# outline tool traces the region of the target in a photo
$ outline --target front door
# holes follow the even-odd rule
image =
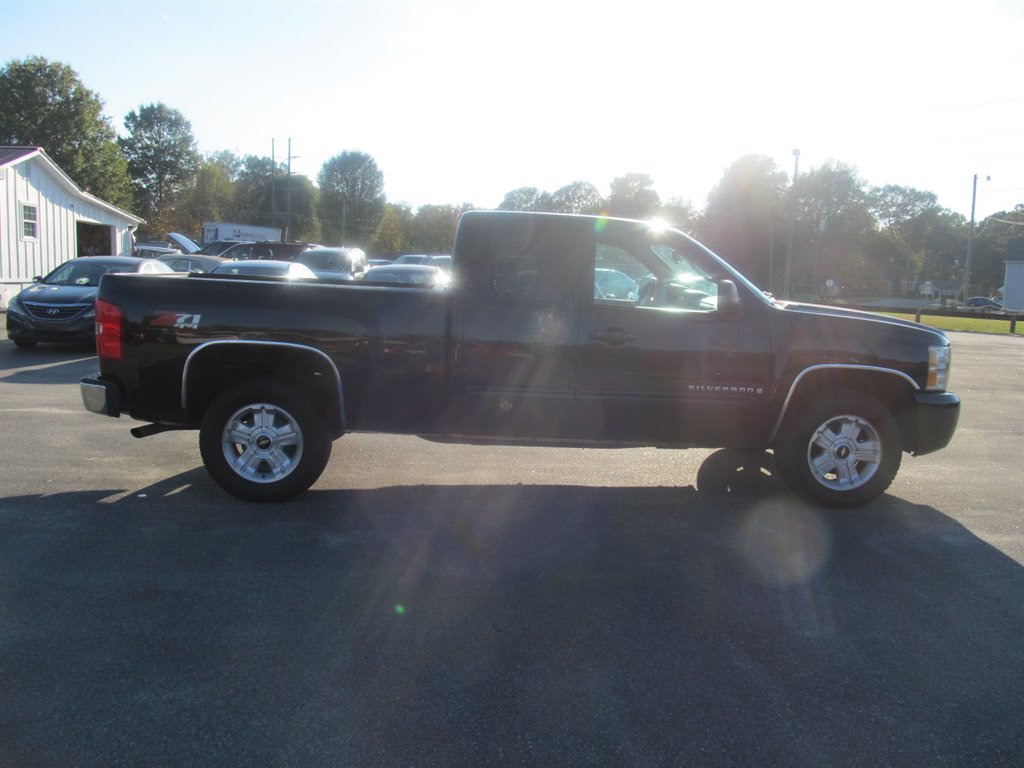
[[[610,222],[591,241],[590,267],[593,280],[584,281],[580,302],[579,361],[576,393],[579,412],[592,431],[591,438],[648,444],[741,445],[762,431],[772,366],[766,304],[741,285],[741,307],[729,314],[716,309],[722,279],[736,278],[699,245],[676,232],[621,222]]]

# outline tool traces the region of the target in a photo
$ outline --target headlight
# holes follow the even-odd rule
[[[951,363],[951,348],[947,346],[934,346],[929,348],[929,360],[926,390],[945,391],[948,386]]]
[[[8,313],[18,315],[26,315],[26,311],[21,307],[17,295],[9,300],[7,308]]]

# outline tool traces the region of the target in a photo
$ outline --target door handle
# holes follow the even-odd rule
[[[614,327],[601,331],[591,331],[588,337],[592,340],[602,342],[610,346],[620,346],[631,342],[636,341],[636,336],[627,332],[623,328]]]

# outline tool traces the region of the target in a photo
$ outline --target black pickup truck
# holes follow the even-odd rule
[[[772,448],[780,477],[795,491],[826,506],[862,505],[885,491],[898,471],[903,453],[926,454],[948,445],[957,424],[960,398],[946,389],[950,368],[950,343],[938,330],[872,314],[774,300],[687,234],[645,222],[597,217],[472,210],[461,217],[454,246],[451,282],[445,289],[204,275],[105,275],[97,305],[97,348],[101,370],[80,383],[84,404],[92,412],[150,422],[131,431],[140,437],[171,429],[198,429],[201,456],[214,481],[239,498],[258,501],[284,500],[310,487],[325,469],[333,441],[347,432],[391,432],[453,442],[549,445]]]

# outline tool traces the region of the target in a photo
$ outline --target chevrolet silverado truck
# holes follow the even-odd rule
[[[106,275],[100,286],[96,312],[99,371],[80,382],[84,405],[90,412],[148,422],[131,430],[137,438],[172,429],[197,429],[200,454],[209,474],[226,492],[251,501],[285,500],[309,488],[323,472],[337,437],[363,431],[409,434],[446,442],[599,447],[644,446],[772,449],[778,474],[795,492],[825,506],[863,505],[887,490],[905,453],[923,455],[948,445],[958,422],[960,399],[947,390],[951,359],[949,341],[939,330],[870,313],[774,300],[701,244],[680,231],[639,221],[558,214],[470,211],[459,219],[450,281],[444,289],[360,283],[205,275]]]

